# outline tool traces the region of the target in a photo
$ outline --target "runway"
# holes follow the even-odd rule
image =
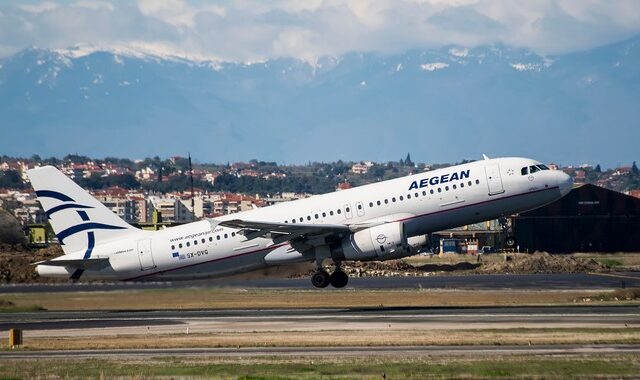
[[[640,327],[640,306],[527,306],[523,307],[455,307],[332,309],[277,309],[255,310],[246,309],[214,310],[115,311],[41,312],[0,314],[0,335],[5,336],[9,328],[22,328],[28,337],[65,337],[149,334],[184,334],[188,327],[190,333],[206,333],[296,331],[318,332],[328,330],[356,331],[399,330],[438,330],[548,328],[629,328]]]
[[[433,275],[417,277],[381,277],[351,278],[347,289],[395,289],[402,288],[492,290],[509,289],[554,290],[583,289],[604,289],[628,287],[640,287],[640,272],[617,272],[613,273],[570,273],[548,274],[509,274],[487,275]],[[127,290],[156,289],[170,289],[192,287],[262,288],[277,289],[312,289],[309,278],[293,279],[269,278],[226,278],[212,280],[177,282],[153,282],[50,284],[20,284],[0,286],[0,294],[23,293]],[[323,291],[341,291],[330,287]]]
[[[640,345],[605,345],[548,345],[534,346],[518,345],[496,346],[481,345],[461,346],[369,346],[365,347],[353,346],[327,347],[271,347],[209,348],[183,349],[179,348],[157,349],[123,349],[43,351],[0,351],[0,360],[19,359],[123,359],[127,360],[136,359],[145,359],[161,357],[185,357],[189,358],[206,357],[238,358],[281,357],[376,357],[391,356],[395,357],[452,356],[474,356],[472,357],[503,355],[579,355],[636,354],[640,353]]]

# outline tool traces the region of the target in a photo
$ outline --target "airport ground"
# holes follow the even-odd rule
[[[0,377],[24,378],[41,377],[121,377],[292,378],[418,378],[464,377],[471,378],[591,378],[635,378],[640,371],[640,275],[636,272],[597,273],[354,278],[347,289],[310,290],[308,279],[238,278],[221,282],[175,284],[167,283],[140,284],[46,285],[18,285],[1,287],[0,339],[6,343],[8,328],[23,328],[25,345],[15,350],[0,350]]]

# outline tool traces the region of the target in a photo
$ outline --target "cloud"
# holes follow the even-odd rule
[[[21,10],[28,13],[32,13],[36,14],[53,10],[59,7],[56,3],[49,1],[35,4],[23,4],[16,6]]]
[[[136,3],[101,0],[64,1],[60,0],[17,4],[12,2],[0,3],[0,54],[7,55],[31,45],[55,48],[64,48],[80,43],[128,46],[160,46],[165,50],[205,57],[242,61],[254,61],[283,56],[294,57],[311,61],[326,55],[337,55],[354,51],[393,53],[409,49],[457,45],[471,47],[482,44],[504,43],[513,46],[533,49],[542,55],[580,50],[623,39],[640,33],[640,2],[633,0],[606,1],[602,0],[556,0],[507,2],[500,0],[371,0],[348,1],[328,0],[277,0],[266,2],[255,0],[240,0],[215,4],[194,0],[140,0]]]

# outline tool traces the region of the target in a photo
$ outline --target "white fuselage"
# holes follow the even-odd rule
[[[523,174],[522,169],[540,163],[527,158],[502,158],[474,162],[367,185],[216,218],[216,221],[238,219],[257,222],[350,225],[382,221],[389,222],[402,221],[409,237],[525,211],[553,202],[568,192],[571,186],[570,178],[560,171],[544,170]],[[222,227],[205,220],[153,232],[140,231],[123,240],[117,240],[98,245],[94,248],[92,258],[109,257],[110,267],[97,271],[87,271],[82,279],[155,280],[169,280],[217,277],[255,270],[271,265],[263,258],[276,249],[290,249],[289,243],[275,244],[268,237],[248,240],[235,229]],[[46,267],[37,268],[42,276],[70,276],[64,267]]]

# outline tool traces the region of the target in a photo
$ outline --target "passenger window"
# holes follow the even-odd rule
[[[189,247],[190,246],[190,242],[186,242],[186,246]]]
[[[477,183],[475,184],[480,184],[480,182],[477,178],[475,182]]]
[[[449,186],[447,186],[449,185],[445,186],[445,191],[449,191]]]
[[[384,203],[387,204],[388,204],[388,199],[384,199]]]
[[[392,202],[396,202],[396,198],[394,197],[392,197]]]
[[[468,181],[468,186],[471,186],[472,184],[472,182],[470,181]]]
[[[430,194],[434,194],[434,190],[432,188],[430,191]]]
[[[407,199],[411,199],[411,194],[407,194]]]
[[[213,237],[211,235],[209,238],[209,242],[212,242],[213,241]]]
[[[379,206],[381,205],[381,202],[379,200],[375,203]]]
[[[454,184],[453,186],[452,184],[452,188],[455,189],[458,187]]]
[[[528,173],[528,169],[527,167],[523,167],[521,170],[521,175],[527,175]]]
[[[307,216],[307,220],[310,221],[311,220],[311,216]]]
[[[460,187],[463,188],[464,187],[464,183],[460,183]]]
[[[287,224],[288,224],[288,220],[285,220],[284,223]]]
[[[228,238],[228,234],[225,233],[224,236],[225,240],[226,239]]]
[[[439,193],[443,191],[442,190],[439,186],[437,189],[437,190]]]
[[[179,248],[182,248],[183,246],[181,242],[179,245]]]
[[[171,245],[171,250],[175,250],[175,245]]]
[[[540,170],[535,166],[530,166],[529,169],[531,174],[535,173],[536,172]]]
[[[217,235],[216,238],[218,240],[220,240],[220,235]]]
[[[300,222],[303,222],[304,218],[303,220],[303,217],[301,217],[299,218]]]
[[[317,219],[319,218],[319,215],[317,214],[314,215],[316,220]]]
[[[346,207],[345,210],[345,212],[350,212],[350,208],[348,207]]]
[[[296,223],[296,220],[294,219],[293,218],[291,222],[294,224]]]
[[[322,215],[323,218],[326,217],[326,212],[323,212]]]
[[[427,194],[426,191],[423,191],[422,194],[424,196],[428,195]],[[433,193],[433,191],[430,192]]]
[[[416,199],[417,198],[419,197],[419,193],[415,192],[417,193],[414,194]],[[422,195],[426,195],[426,192],[423,191],[424,194]]]
[[[399,196],[399,200],[402,201],[404,200],[404,197],[403,196]]]
[[[370,202],[369,205],[371,209],[374,205],[373,202]]]
[[[330,213],[331,216],[335,215],[334,214],[333,210],[331,210]]]
[[[337,214],[341,214],[341,210],[339,208],[337,211]]]
[[[362,205],[360,204],[358,204],[357,207],[360,211],[362,209]]]
[[[234,232],[232,232],[231,236],[234,237],[235,237],[236,233]]]
[[[194,240],[194,246],[198,244],[198,241],[196,240]]]
[[[201,240],[201,244],[202,242],[204,244],[206,241],[203,237]]]

